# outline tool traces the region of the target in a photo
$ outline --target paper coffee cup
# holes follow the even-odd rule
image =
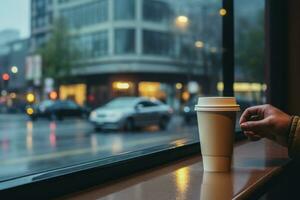
[[[232,153],[233,151],[234,133],[236,116],[236,112],[240,110],[240,106],[236,103],[236,99],[233,97],[201,97],[198,99],[198,103],[195,107],[197,114],[198,126],[200,138],[201,151],[203,159],[204,171],[217,172],[229,171],[231,167]]]

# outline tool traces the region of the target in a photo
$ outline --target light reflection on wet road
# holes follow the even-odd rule
[[[35,122],[28,121],[25,115],[8,115],[0,114],[0,181],[13,177],[49,170],[98,159],[133,151],[139,150],[173,142],[180,144],[188,140],[198,140],[197,129],[195,125],[189,126],[183,124],[182,119],[178,116],[174,117],[166,131],[161,131],[154,127],[150,127],[144,130],[132,132],[94,132],[93,127],[86,121],[79,119],[70,119],[59,122],[52,122],[45,120],[39,120]]]

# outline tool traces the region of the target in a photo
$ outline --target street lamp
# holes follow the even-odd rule
[[[187,82],[190,82],[191,77],[193,69],[193,65],[190,65],[189,62],[190,60],[188,56],[187,57],[188,52],[184,50],[186,44],[184,43],[183,38],[184,40],[183,36],[187,36],[188,29],[190,24],[190,20],[187,16],[183,15],[178,15],[174,20],[175,28],[177,29],[178,37],[178,46],[177,44],[178,50],[178,55],[180,59],[180,63],[187,71]],[[179,90],[183,87],[181,83],[177,83],[176,85],[176,89]]]
[[[227,10],[223,8],[222,7],[219,11],[220,16],[225,16],[227,14]]]
[[[18,67],[16,66],[12,66],[11,68],[11,72],[14,74],[18,73]]]
[[[175,26],[180,29],[184,30],[188,27],[189,23],[189,18],[187,16],[181,15],[179,17],[178,15],[175,19]]]
[[[204,42],[199,40],[195,42],[195,46],[196,48],[200,48],[200,49],[204,47]]]
[[[2,90],[1,92],[1,96],[6,96],[7,95],[7,91],[6,90]]]
[[[194,46],[195,44],[195,48],[199,49],[199,51],[201,54],[203,60],[204,72],[205,75],[208,75],[208,63],[207,59],[206,50],[208,45],[205,45],[203,41],[199,40],[197,40],[196,42],[195,40]]]

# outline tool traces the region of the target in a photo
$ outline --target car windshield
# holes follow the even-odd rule
[[[114,108],[129,107],[133,107],[136,103],[137,98],[133,98],[127,97],[129,98],[123,97],[125,98],[118,98],[111,101],[104,106],[107,107]]]
[[[197,96],[192,97],[187,103],[187,106],[195,106],[197,103],[197,101],[199,97]]]
[[[48,100],[41,102],[39,106],[41,108],[47,108],[53,105],[54,103],[54,101]]]
[[[54,101],[56,102],[52,105],[55,107],[64,107],[66,105],[66,101],[56,100],[58,101]]]

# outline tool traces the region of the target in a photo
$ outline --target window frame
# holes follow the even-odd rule
[[[234,0],[222,0],[223,9],[227,10],[227,15],[223,16],[222,27],[222,50],[223,48],[222,55],[222,75],[224,87],[223,94],[223,96],[234,96],[234,91],[233,87],[235,79],[234,74],[235,65],[234,60]]]
[[[132,2],[129,3],[133,3],[129,6],[132,6],[133,7],[129,9],[130,14],[127,16],[128,12],[127,14],[123,13],[119,15],[118,8],[120,8],[121,7],[117,7],[118,3],[119,0],[112,0],[114,1],[113,14],[113,19],[116,21],[124,21],[129,20],[127,21],[135,20],[137,16],[136,15],[136,7],[137,1],[135,0],[128,0]],[[121,10],[126,11],[126,7],[125,9],[123,6]],[[125,4],[128,3],[128,2],[125,2]],[[131,10],[132,9],[134,10]],[[133,12],[130,12],[131,11]]]
[[[129,27],[131,28],[125,27],[127,28],[120,27],[114,29],[114,36],[115,40],[114,47],[114,55],[129,55],[136,54],[137,51],[135,38],[137,34],[137,30],[135,28]],[[123,42],[126,40],[121,41],[121,38],[124,39],[128,40],[128,38],[132,39],[132,42],[126,42],[122,44],[118,44]],[[128,44],[133,46],[130,46],[128,49]]]
[[[179,146],[172,144],[168,144],[161,146],[152,147],[152,152],[148,153],[149,149],[143,151],[143,155],[136,155],[136,152],[114,156],[108,158],[72,166],[31,175],[5,181],[5,186],[0,184],[0,195],[5,197],[16,198],[30,197],[39,198],[53,198],[75,192],[111,181],[135,174],[140,171],[155,167],[181,159],[193,155],[200,153],[200,142],[192,142]],[[223,16],[222,31],[222,43],[224,51],[222,51],[222,70],[224,86],[223,96],[234,96],[233,88],[234,78],[234,4],[233,0],[222,0],[223,8],[227,10],[227,15]],[[236,135],[236,140],[240,140],[245,138],[239,130]],[[266,15],[270,15],[275,14],[269,11]],[[272,1],[265,0],[266,5]],[[268,31],[266,34],[270,34]]]
[[[199,142],[193,142],[179,147],[175,144],[171,144],[153,147],[151,153],[146,153],[141,150],[143,155],[134,155],[138,152],[132,152],[128,154],[117,156],[119,160],[116,160],[115,156],[74,166],[68,167],[28,176],[26,176],[6,181],[6,186],[0,185],[0,195],[6,197],[6,196],[12,199],[17,199],[25,197],[39,198],[41,199],[45,198],[49,199],[54,198],[88,188],[96,185],[100,185],[106,182],[111,181],[137,173],[137,172],[161,165],[189,156],[200,153]]]

